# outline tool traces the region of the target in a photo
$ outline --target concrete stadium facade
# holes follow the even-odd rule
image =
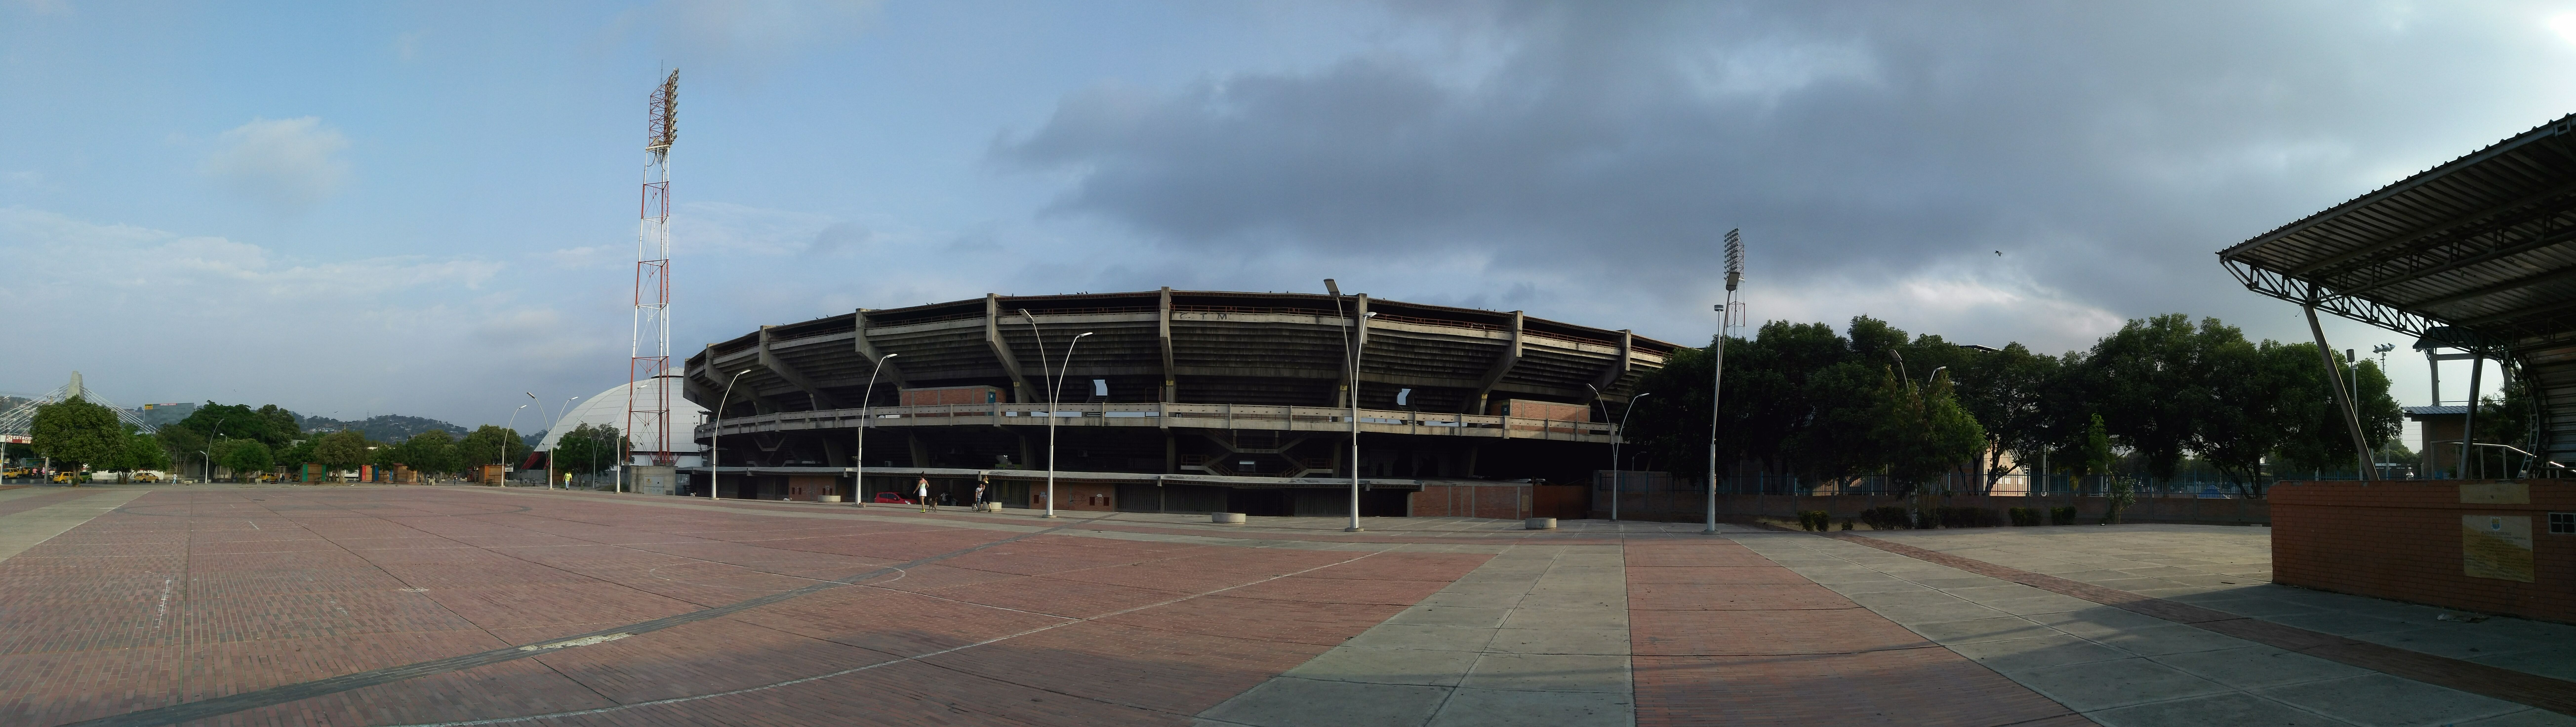
[[[1047,424],[1056,423],[1057,509],[1345,514],[1350,471],[1350,390],[1359,396],[1364,515],[1410,515],[1409,497],[1446,485],[1538,478],[1572,483],[1605,466],[1614,431],[1598,413],[1628,400],[1639,377],[1662,366],[1678,346],[1632,334],[1500,312],[1343,296],[1160,290],[1133,293],[1003,296],[853,313],[760,329],[707,347],[686,360],[683,396],[723,415],[695,429],[698,443],[720,445],[719,496],[769,499],[862,498],[879,491],[909,491],[918,476],[958,489],[980,480],[1006,505],[1042,506],[1028,484],[1045,469]],[[1347,366],[1346,341],[1360,348],[1358,371]],[[704,488],[710,471],[692,468],[692,488]],[[864,436],[865,477],[852,476]]]

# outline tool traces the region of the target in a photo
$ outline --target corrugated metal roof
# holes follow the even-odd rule
[[[2513,362],[2541,404],[2540,445],[2557,458],[2576,456],[2576,115],[2561,118],[2220,251],[2220,262],[2249,289],[2419,338],[2445,325],[2457,328],[2434,337],[2441,345],[2474,345]]]

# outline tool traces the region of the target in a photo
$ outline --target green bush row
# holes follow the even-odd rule
[[[2042,525],[2043,517],[2048,525],[2071,525],[2077,523],[2076,507],[2032,508],[2018,507],[2006,509],[1999,518],[1998,511],[1982,508],[1960,507],[1934,507],[1915,513],[1903,507],[1887,506],[1868,509],[1859,515],[1858,520],[1874,529],[1900,529],[1916,527],[1944,528],[1996,527],[2007,523],[2025,527]],[[1801,527],[1810,531],[1830,530],[1831,516],[1823,511],[1798,511]],[[1850,520],[1845,520],[1843,529],[1850,530]]]

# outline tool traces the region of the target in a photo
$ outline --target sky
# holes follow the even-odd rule
[[[1841,322],[1863,314],[1959,342],[2080,350],[2130,319],[2175,312],[2222,319],[2261,339],[2308,340],[2296,307],[2242,290],[2216,262],[2215,251],[2576,110],[2576,3],[1299,2],[654,2],[237,4],[0,0],[0,341],[10,342],[0,392],[43,393],[77,371],[115,402],[269,403],[344,420],[388,412],[538,429],[518,404],[592,394],[626,380],[646,97],[670,67],[682,72],[673,175],[674,351],[680,355],[768,324],[983,295],[1186,289],[1320,292],[1323,277],[1380,298],[1503,310],[1699,345],[1715,331],[1723,233],[1740,228],[1747,248],[1743,294],[1751,319]],[[2425,404],[2424,365],[2397,335],[2334,319],[2325,328],[2336,349],[2398,343],[2390,363],[2403,404]],[[2452,363],[2443,381],[2456,401],[2467,367]]]

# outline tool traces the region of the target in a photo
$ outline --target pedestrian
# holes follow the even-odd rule
[[[986,488],[985,483],[979,481],[974,490],[974,497],[973,504],[978,510],[985,500]]]
[[[916,493],[922,512],[933,512],[933,507],[929,496],[928,483],[926,477],[918,480],[916,488]]]

